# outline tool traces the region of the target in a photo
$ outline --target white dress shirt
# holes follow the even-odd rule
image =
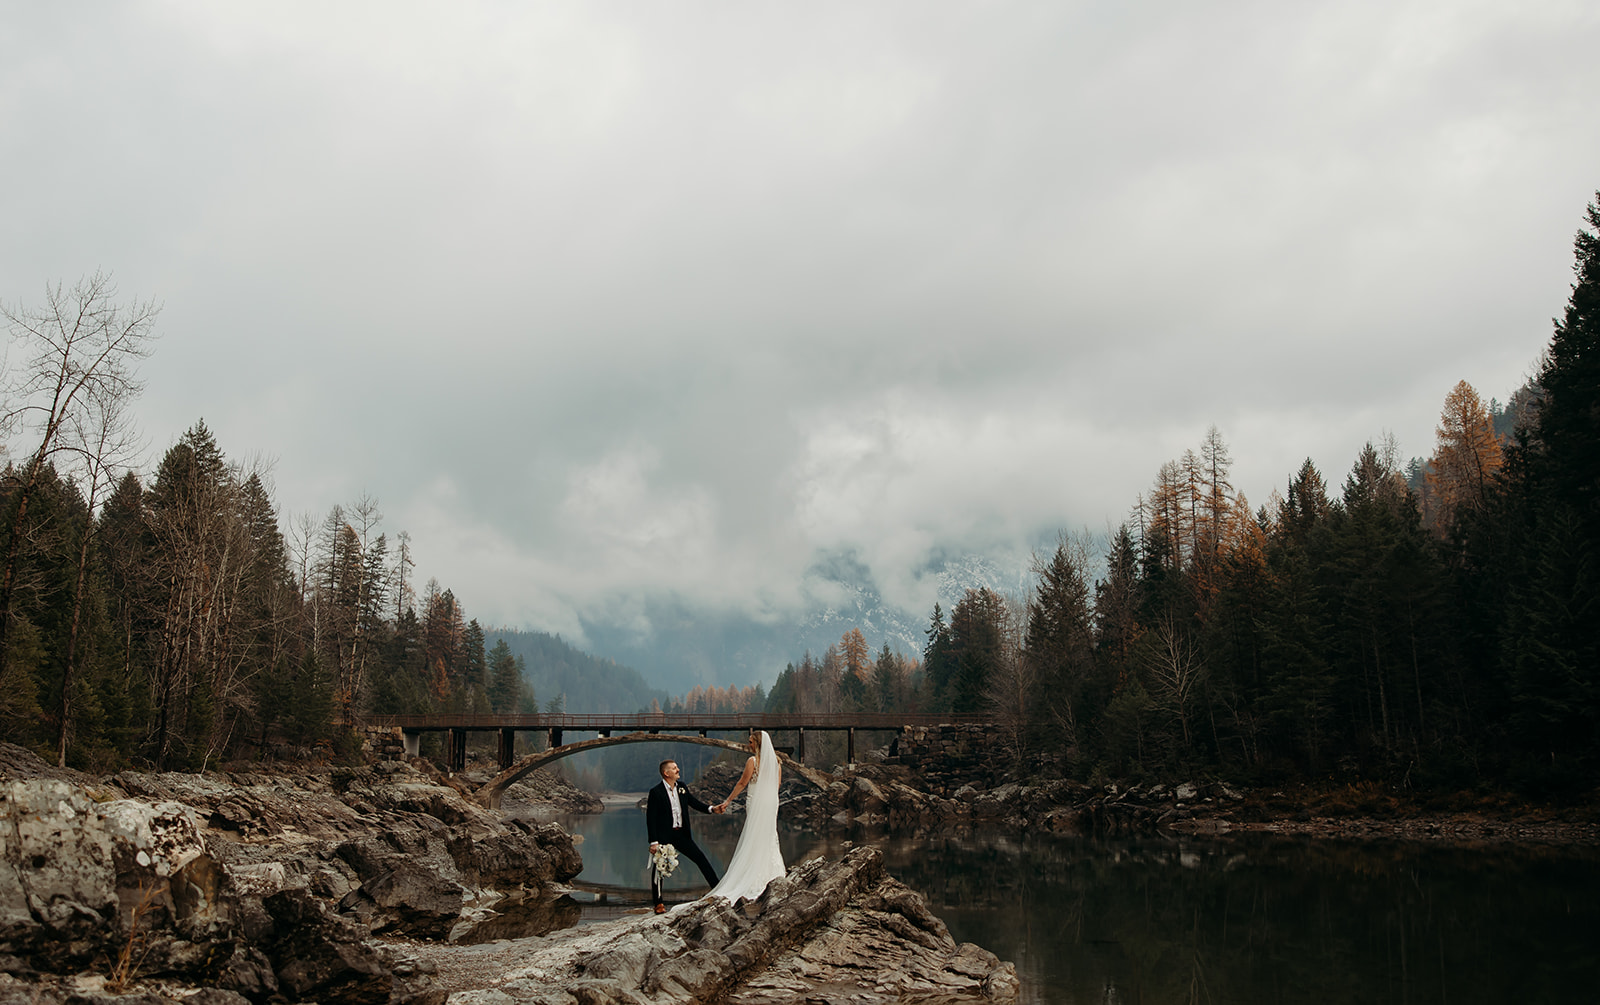
[[[672,811],[672,829],[680,829],[683,824],[682,811],[675,785],[665,785]]]

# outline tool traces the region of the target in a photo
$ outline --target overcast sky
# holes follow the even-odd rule
[[[165,301],[138,415],[155,458],[201,417],[233,459],[268,458],[286,517],[375,496],[389,532],[411,532],[421,578],[438,577],[482,622],[580,634],[577,621],[636,617],[645,599],[673,594],[689,607],[783,619],[803,600],[804,572],[819,551],[857,551],[892,603],[931,608],[930,553],[1011,547],[1044,531],[1120,522],[1161,466],[1218,426],[1236,459],[1232,481],[1258,506],[1308,455],[1338,484],[1364,442],[1392,431],[1404,456],[1429,454],[1442,399],[1459,379],[1503,400],[1529,373],[1571,284],[1571,239],[1600,181],[1600,4],[1576,2],[1088,3],[196,3],[0,3],[0,299],[37,304],[46,282],[110,269],[124,294]]]

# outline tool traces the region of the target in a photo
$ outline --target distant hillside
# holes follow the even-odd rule
[[[667,701],[668,693],[651,687],[638,671],[608,659],[597,658],[573,647],[558,636],[542,632],[496,629],[486,632],[486,645],[491,648],[502,638],[513,654],[523,662],[525,682],[532,686],[541,709],[547,708],[552,701],[565,695],[564,707],[567,711],[628,714],[648,709],[652,700]]]
[[[849,553],[820,555],[807,574],[805,587],[814,602],[794,620],[766,622],[734,613],[697,611],[666,597],[646,602],[643,613],[652,630],[641,636],[636,623],[624,626],[585,621],[582,628],[590,647],[641,669],[655,683],[680,696],[696,686],[771,684],[784,667],[808,650],[818,657],[848,629],[860,628],[874,652],[885,644],[903,654],[920,656],[933,601],[924,610],[903,610],[883,600],[870,569]],[[983,556],[958,554],[936,556],[920,574],[947,612],[969,588],[988,587],[1002,593],[1024,594],[1031,583],[1029,553],[1019,552]]]
[[[524,666],[524,680],[533,687],[539,707],[545,710],[556,697],[564,696],[565,711],[626,714],[648,710],[653,700],[666,704],[670,698],[667,692],[652,688],[636,670],[611,660],[597,658],[572,646],[558,636],[542,632],[498,629],[486,632],[487,645],[492,648],[501,638]],[[678,760],[686,780],[693,781],[703,766],[718,756],[718,752],[699,745],[675,744],[665,739],[659,744],[626,745],[577,755],[557,763],[555,770],[589,791],[643,791],[658,780],[658,761],[667,756]],[[593,733],[568,733],[566,742],[593,737]]]

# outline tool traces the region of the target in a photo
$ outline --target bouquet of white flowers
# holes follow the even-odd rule
[[[669,843],[657,845],[656,849],[651,854],[650,860],[659,876],[663,878],[669,877],[675,870],[678,864],[678,856],[675,847]]]

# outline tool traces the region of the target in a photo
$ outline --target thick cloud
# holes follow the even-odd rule
[[[13,9],[0,27],[1,296],[36,301],[44,281],[112,268],[125,290],[167,302],[140,412],[158,450],[203,415],[231,455],[272,455],[281,506],[312,513],[369,492],[413,536],[421,574],[451,585],[481,619],[582,634],[586,621],[648,629],[654,599],[776,623],[812,601],[805,575],[820,554],[855,554],[891,602],[917,611],[933,600],[929,555],[1021,547],[1052,528],[1118,522],[1161,464],[1219,426],[1237,458],[1234,483],[1259,503],[1309,454],[1336,480],[1364,441],[1394,430],[1406,455],[1427,454],[1442,397],[1461,378],[1502,399],[1522,381],[1566,295],[1571,233],[1599,181],[1600,133],[1592,127],[1600,21],[1590,5],[1484,3],[918,4],[333,5],[164,3]]]

